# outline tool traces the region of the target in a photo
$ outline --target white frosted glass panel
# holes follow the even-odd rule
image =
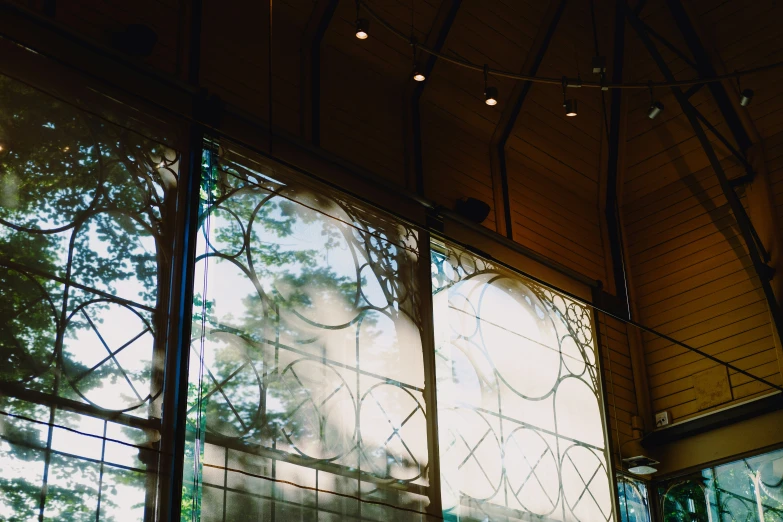
[[[446,519],[471,521],[544,520],[594,522],[614,519],[600,393],[590,310],[517,274],[495,266],[476,256],[449,247],[433,246],[432,272],[442,499]]]

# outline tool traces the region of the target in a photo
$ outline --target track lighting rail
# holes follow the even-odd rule
[[[695,78],[687,80],[674,80],[662,82],[653,82],[606,83],[583,81],[581,86],[586,88],[607,89],[647,89],[651,87],[686,87],[700,84],[720,82],[729,79],[735,79],[783,67],[783,61],[778,61],[770,64],[711,77]],[[499,69],[487,68],[487,74],[492,76],[543,84],[562,85],[562,78],[547,77],[521,74]],[[440,52],[423,45],[418,45],[417,49],[421,52],[427,53],[449,63],[482,73],[484,72],[484,65],[475,63]],[[411,36],[399,30],[374,11],[369,5],[367,1],[358,0],[358,4],[367,12],[370,17],[393,34],[408,44]]]

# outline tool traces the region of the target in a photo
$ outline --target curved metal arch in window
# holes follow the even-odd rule
[[[0,470],[0,518],[76,520],[82,517],[105,520],[142,520],[154,518],[161,423],[163,364],[168,324],[168,292],[174,243],[180,154],[159,136],[152,138],[111,121],[128,121],[127,110],[104,102],[101,117],[12,78],[0,75],[0,314]]]
[[[613,519],[613,487],[610,482],[598,370],[596,363],[591,310],[520,275],[497,266],[473,254],[447,245],[431,253],[435,335],[441,475],[444,514],[460,520],[527,520],[534,516],[549,520],[605,521]]]
[[[428,455],[421,326],[422,314],[418,280],[418,233],[337,193],[255,161],[225,145],[204,155],[192,351],[191,402],[190,427],[194,453],[196,440],[203,444],[192,481],[198,520],[238,520],[250,516],[265,520],[273,514],[283,520],[336,515],[342,520],[420,520],[428,501]]]

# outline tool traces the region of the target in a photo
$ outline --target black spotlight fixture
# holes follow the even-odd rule
[[[578,105],[576,99],[568,99],[564,101],[563,108],[564,106],[566,116],[570,117],[574,117],[578,115]]]
[[[368,38],[369,34],[368,35],[369,27],[369,20],[362,18],[357,18],[356,23],[356,30],[355,35],[357,39],[364,40]]]
[[[498,91],[496,87],[492,86],[488,86],[488,67],[486,63],[484,66],[484,89],[485,101],[486,105],[493,106],[497,105],[498,101]]]
[[[455,206],[456,213],[473,223],[480,224],[488,217],[490,210],[490,206],[486,202],[470,197],[464,197],[457,200]]]
[[[664,109],[663,103],[659,101],[654,99],[652,83],[649,84],[650,106],[647,113],[648,118],[652,120],[656,118]]]
[[[416,40],[413,36],[411,39],[411,44],[413,51],[413,68],[412,77],[414,81],[419,82],[423,82],[426,80],[426,76],[417,63],[417,44]]]
[[[751,89],[742,89],[740,81],[740,77],[735,70],[736,77],[737,87],[740,92],[740,98],[739,102],[742,107],[746,107],[750,104],[752,100],[755,92]]]
[[[563,77],[562,84],[563,101],[563,105],[565,112],[566,116],[571,117],[577,116],[578,112],[577,99],[566,99],[566,88],[568,85],[568,79],[565,77]]]
[[[741,91],[740,98],[740,105],[743,107],[747,107],[751,102],[754,95],[754,91],[750,89],[746,89]]]
[[[653,101],[648,110],[647,115],[649,119],[654,119],[664,110],[664,106],[662,102],[658,101]]]
[[[356,11],[355,34],[356,38],[360,40],[364,40],[368,38],[369,34],[369,22],[366,18],[361,18],[360,13],[360,0],[356,0]]]
[[[485,101],[486,105],[493,106],[497,105],[498,101],[498,92],[497,88],[493,87],[487,87],[485,90]]]
[[[109,33],[110,44],[116,49],[130,56],[145,57],[150,56],[158,40],[158,35],[153,29],[146,25],[142,24],[130,24],[120,31],[116,31]]]

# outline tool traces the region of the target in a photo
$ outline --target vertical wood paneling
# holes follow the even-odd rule
[[[600,332],[600,344],[602,351],[601,361],[604,379],[604,387],[607,393],[607,401],[608,409],[607,414],[609,435],[612,441],[612,448],[618,464],[620,460],[621,450],[626,443],[634,439],[632,428],[631,417],[638,414],[627,329],[624,323],[598,312],[596,318]],[[623,452],[622,457],[630,456]]]

